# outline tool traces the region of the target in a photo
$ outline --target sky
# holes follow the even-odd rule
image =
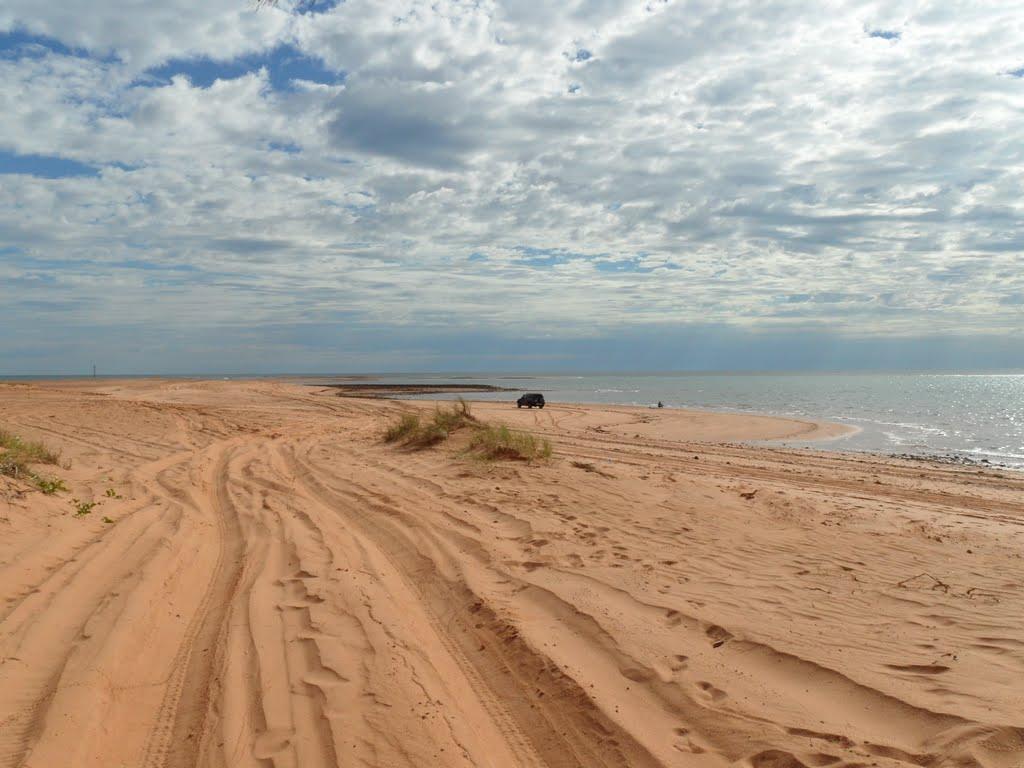
[[[532,0],[305,0],[258,6],[251,1],[4,0],[0,13],[0,375],[108,373],[935,368],[1024,368],[1024,11],[1018,2],[883,2]]]

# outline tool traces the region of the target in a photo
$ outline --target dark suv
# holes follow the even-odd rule
[[[526,393],[517,400],[517,407],[521,408],[525,406],[529,408],[535,407],[543,408],[545,405],[545,400],[543,395],[539,393]]]

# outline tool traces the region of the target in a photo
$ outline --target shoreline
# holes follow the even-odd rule
[[[670,412],[757,419],[768,419],[807,426],[788,435],[778,436],[740,436],[732,439],[757,447],[797,449],[804,448],[814,451],[828,451],[841,454],[878,456],[882,458],[933,463],[939,465],[972,467],[1024,473],[1024,465],[975,457],[963,451],[952,450],[945,453],[926,448],[919,453],[881,448],[860,448],[820,447],[822,443],[838,442],[862,433],[865,429],[861,425],[766,412],[668,406],[660,409],[652,405],[623,404],[580,401],[568,402],[552,401],[546,405],[591,409],[613,409],[660,413]],[[449,399],[434,400],[427,397],[410,398],[397,395],[384,395],[384,399],[412,404],[419,403],[443,404],[453,402]],[[486,400],[470,400],[472,404],[487,405],[506,403],[514,405],[514,401]],[[521,390],[509,389],[510,393]]]
[[[938,452],[925,448],[918,453],[877,448],[848,448],[825,446],[855,436],[864,430],[860,425],[766,412],[670,406],[660,409],[652,405],[623,404],[577,401],[573,402],[550,402],[547,407],[624,411],[639,414],[689,414],[699,421],[721,416],[738,423],[748,418],[755,427],[753,434],[743,434],[743,426],[711,439],[742,443],[758,447],[825,451],[854,456],[866,455],[900,460],[930,463],[941,466],[956,466],[1024,473],[1024,466],[988,459],[980,459],[961,451]],[[0,379],[0,391],[34,386],[103,387],[160,384],[178,385],[211,383],[220,384],[264,383],[271,385],[295,386],[334,393],[338,397],[399,402],[441,404],[450,403],[452,399],[430,399],[431,394],[515,393],[522,390],[489,385],[463,384],[384,384],[364,382],[379,377],[371,375],[332,376],[332,384],[316,382],[310,377],[290,374],[270,377],[262,376],[211,379],[200,376],[163,376],[28,378]],[[474,405],[489,408],[515,404],[513,400],[470,400]],[[761,429],[762,423],[795,424],[794,430],[775,433]]]
[[[524,422],[524,414],[576,413],[582,411],[592,414],[607,414],[612,426],[626,434],[630,424],[638,428],[630,434],[646,437],[662,437],[666,439],[760,443],[770,441],[800,440],[813,441],[829,441],[856,434],[858,428],[840,423],[749,412],[671,407],[661,408],[635,405],[579,402],[548,402],[543,409],[515,408],[515,401],[469,399],[469,403],[492,418],[507,420],[512,427]],[[385,398],[410,405],[428,404],[432,407],[450,404],[452,399],[406,398],[398,397]],[[593,428],[609,429],[609,425],[588,425]]]

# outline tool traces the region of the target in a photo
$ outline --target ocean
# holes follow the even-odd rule
[[[654,406],[659,400],[669,407],[772,414],[836,422],[856,427],[859,431],[835,440],[813,443],[816,448],[961,458],[1024,470],[1024,373],[788,373],[784,374],[736,373],[710,374],[672,373],[628,374],[434,374],[396,374],[365,377],[364,382],[486,384],[510,388],[515,392],[471,393],[470,399],[514,400],[520,392],[543,392],[547,401]]]

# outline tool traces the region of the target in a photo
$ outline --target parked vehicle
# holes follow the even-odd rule
[[[545,405],[545,400],[543,395],[539,393],[528,393],[521,396],[517,401],[517,407],[520,408],[525,407],[530,408],[537,407],[542,409]]]

